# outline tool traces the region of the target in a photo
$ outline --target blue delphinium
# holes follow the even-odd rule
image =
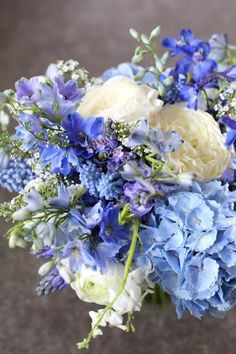
[[[107,207],[104,210],[100,224],[100,228],[99,235],[105,244],[109,245],[114,247],[118,249],[117,253],[119,253],[123,258],[127,254],[129,247],[131,234],[129,225],[121,225],[119,222],[119,218],[120,208],[116,206],[112,203],[109,203]]]
[[[236,240],[235,236],[236,226],[236,215],[231,203],[235,201],[235,193],[231,193],[217,181],[202,184],[193,183],[193,188],[171,192],[165,201],[157,203],[153,211],[147,219],[140,232],[141,245],[136,255],[136,264],[147,267],[151,272],[151,279],[156,283],[160,284],[163,289],[172,296],[179,318],[187,310],[199,319],[207,311],[214,315],[220,315],[233,306],[236,302],[235,290],[236,284],[234,280],[236,265]]]
[[[41,162],[45,165],[50,165],[52,173],[59,173],[65,176],[66,176],[70,173],[72,168],[78,165],[78,159],[74,149],[70,148],[61,147],[57,145],[53,144],[49,144],[51,145],[45,145],[41,148],[40,153],[40,158]]]
[[[32,171],[32,170],[27,162],[27,161],[22,158],[20,158],[14,159],[10,158],[6,166],[0,170],[0,186],[10,191],[11,192],[15,191],[16,192],[20,192],[26,185],[31,180],[36,178],[36,176]]]
[[[74,80],[70,80],[65,83],[62,76],[59,75],[51,80],[49,77],[36,77],[29,79],[23,78],[19,80],[16,84],[16,97],[20,102],[31,106],[36,105],[42,110],[44,114],[49,115],[51,119],[55,119],[57,121],[67,117],[71,113],[75,111],[83,95],[83,91],[78,88],[78,83]]]
[[[172,57],[180,56],[180,58],[177,62],[175,68],[168,70],[168,72],[164,74],[164,79],[169,76],[172,77],[173,81],[166,94],[165,101],[169,103],[173,103],[183,101],[187,102],[189,108],[197,109],[199,104],[202,90],[209,85],[215,85],[215,78],[213,74],[217,68],[217,63],[212,54],[210,43],[196,38],[190,29],[184,29],[180,32],[180,36],[179,40],[172,38],[166,38],[162,40],[162,45],[170,50],[170,53]]]
[[[128,147],[132,147],[132,148],[143,145],[150,149],[154,153],[158,154],[162,154],[176,150],[180,147],[183,142],[179,134],[174,131],[169,130],[164,133],[158,128],[154,128],[150,129],[149,125],[147,120],[144,119],[140,121],[139,126],[132,131],[129,138],[127,140],[124,145]]]
[[[87,119],[82,118],[78,113],[74,113],[70,115],[62,122],[62,126],[65,130],[69,138],[73,143],[83,147],[87,146],[88,142],[88,139],[92,139],[102,134],[103,125],[105,120],[101,117],[92,117],[92,116]]]
[[[194,81],[198,82],[204,78],[208,74],[212,72],[216,67],[216,61],[208,57],[210,53],[211,48],[209,43],[195,38],[191,30],[187,29],[183,29],[180,33],[180,38],[181,39],[177,40],[173,38],[165,38],[162,42],[163,46],[169,49],[172,56],[182,55],[184,57],[178,61],[175,70],[180,74],[185,74],[192,73]]]

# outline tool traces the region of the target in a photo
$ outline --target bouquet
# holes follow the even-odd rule
[[[39,297],[71,287],[81,300],[99,305],[98,311],[90,311],[91,329],[85,339],[78,344],[78,348],[88,348],[92,339],[102,334],[102,327],[114,326],[126,331],[133,331],[134,312],[141,310],[143,300],[147,295],[164,299],[168,295],[175,306],[179,318],[187,311],[199,319],[208,312],[213,316],[221,316],[236,304],[236,200],[235,183],[236,161],[235,155],[236,139],[236,57],[226,35],[214,35],[207,41],[196,38],[190,29],[182,30],[178,39],[166,38],[160,42],[166,51],[160,55],[156,42],[161,30],[158,26],[148,36],[131,29],[130,33],[138,43],[131,63],[123,63],[104,72],[100,77],[94,78],[75,61],[60,61],[50,65],[45,74],[28,79],[22,78],[15,84],[15,90],[5,90],[0,96],[2,134],[0,140],[0,185],[15,194],[12,200],[1,205],[0,215],[14,224],[6,234],[11,248],[30,245],[31,253],[43,261],[38,273],[43,277],[35,289]],[[15,132],[10,134],[8,127],[9,115],[16,120]],[[150,65],[144,68],[140,64],[144,57],[150,59]]]

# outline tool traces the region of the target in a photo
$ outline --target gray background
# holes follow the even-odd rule
[[[149,31],[158,24],[163,26],[163,35],[176,35],[180,28],[190,26],[200,37],[207,38],[214,32],[227,32],[236,44],[235,28],[236,2],[232,0],[211,0],[80,0],[0,0],[0,90],[11,87],[20,76],[29,76],[42,73],[49,63],[57,59],[77,59],[95,75],[107,68],[131,57],[135,44],[128,34],[128,29],[131,25],[141,31]],[[62,293],[43,298],[37,298],[34,292],[34,287],[37,282],[37,270],[39,263],[25,250],[9,250],[6,240],[0,238],[0,354],[77,354],[75,343],[85,335],[89,326],[88,311],[91,305],[80,302],[69,288]],[[94,354],[122,353],[195,354],[223,353],[232,354],[236,352],[236,310],[231,311],[223,320],[206,317],[201,322],[188,316],[181,321],[177,320],[174,309],[170,306],[164,310],[145,303],[143,310],[136,318],[136,335],[127,334],[115,329],[108,330],[103,338],[96,340],[88,352]],[[1,191],[0,197],[2,201],[9,198],[8,194]],[[1,221],[1,235],[7,226]]]

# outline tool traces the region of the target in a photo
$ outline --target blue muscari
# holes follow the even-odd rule
[[[100,198],[104,198],[108,200],[117,199],[119,199],[119,197],[122,192],[123,181],[120,177],[118,173],[114,172],[108,172],[106,173],[102,173],[97,185],[97,190]]]
[[[20,157],[15,160],[10,158],[8,162],[7,166],[6,166],[0,170],[0,186],[10,191],[11,192],[20,192],[26,185],[31,180],[36,178],[36,176],[32,171],[28,163],[24,159]]]
[[[180,318],[186,310],[200,319],[207,311],[216,316],[221,315],[236,303],[236,297],[235,293],[236,285],[235,277],[236,271],[236,213],[233,209],[232,204],[235,200],[235,192],[231,193],[218,181],[201,184],[195,183],[190,190],[177,190],[169,195],[166,200],[157,204],[141,228],[140,234],[141,246],[136,255],[136,264],[151,269],[151,279],[154,283],[158,283],[171,297],[176,306],[177,313]]]
[[[54,292],[62,290],[66,287],[68,286],[68,285],[59,274],[58,270],[56,268],[44,277],[42,279],[36,288],[36,292],[38,296],[44,296]]]
[[[101,176],[101,170],[96,164],[91,161],[87,161],[87,163],[85,163],[77,167],[77,169],[80,174],[80,180],[81,184],[87,188],[89,193],[90,194],[96,196],[98,195],[97,188],[97,183]]]
[[[122,191],[123,181],[117,172],[109,172],[105,173],[101,171],[101,168],[91,161],[87,161],[87,162],[77,167],[77,169],[80,174],[80,183],[88,189],[89,194],[100,198],[104,198],[108,200],[117,199]]]

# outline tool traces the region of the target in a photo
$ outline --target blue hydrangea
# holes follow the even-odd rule
[[[194,183],[191,189],[180,190],[172,192],[165,201],[157,203],[154,209],[141,229],[140,236],[142,245],[136,255],[136,264],[147,267],[151,270],[151,279],[171,295],[179,317],[187,310],[200,319],[204,313],[208,311],[215,316],[222,314],[233,306],[236,302],[236,283],[236,213],[233,209],[233,203],[236,197],[235,192],[230,192],[217,181],[208,183],[202,184]]]
[[[22,158],[18,158],[15,160],[10,158],[6,167],[0,170],[0,185],[1,187],[6,189],[11,192],[20,192],[26,185],[29,181],[36,178],[36,176],[32,171],[30,167],[26,161]]]

